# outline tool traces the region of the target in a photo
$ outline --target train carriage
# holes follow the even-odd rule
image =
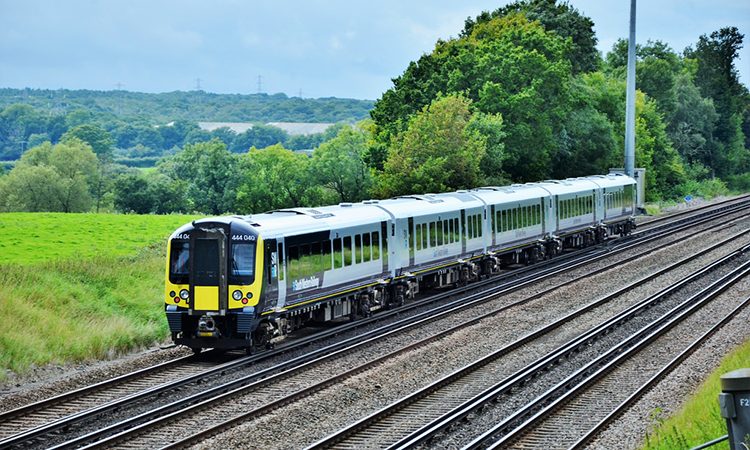
[[[246,348],[268,344],[273,337],[285,334],[309,322],[367,315],[378,309],[398,305],[415,296],[421,289],[463,284],[495,273],[508,264],[529,263],[557,254],[565,247],[578,248],[602,241],[610,234],[628,234],[633,228],[635,180],[623,175],[609,175],[435,194],[417,195],[316,208],[294,208],[247,216],[233,216],[197,220],[178,229],[169,239],[166,279],[166,313],[174,342],[199,350],[203,348]]]

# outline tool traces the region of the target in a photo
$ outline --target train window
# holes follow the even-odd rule
[[[361,235],[357,234],[356,236],[355,234],[355,243],[354,262],[358,264],[362,262],[362,248]],[[413,237],[412,239],[412,246],[413,244]]]
[[[363,262],[367,262],[371,261],[371,246],[370,233],[364,233],[362,237],[363,241]]]
[[[379,235],[379,231],[378,233],[377,231],[372,233],[372,260],[376,260],[380,259],[380,250]],[[387,246],[383,249],[387,251]]]
[[[421,225],[422,231],[422,248],[424,249],[428,248],[428,236],[427,225],[428,224],[424,223]]]
[[[333,240],[333,256],[334,268],[338,269],[343,267],[343,263],[344,259],[343,260],[342,245],[342,238],[338,238]]]
[[[472,216],[468,216],[467,219],[466,229],[466,233],[467,239],[471,239],[472,237],[472,232],[473,228],[472,223]]]
[[[299,252],[299,248],[296,246],[288,246],[287,265],[290,279],[294,279],[298,278],[297,270],[298,268]]]
[[[324,240],[321,245],[321,269],[324,271],[333,269],[332,257],[332,253],[331,249],[332,245],[330,240]]]
[[[217,286],[219,282],[219,242],[215,239],[196,239],[194,253],[195,260],[193,263],[193,280],[196,285],[209,286]]]
[[[284,256],[283,258],[284,252],[284,245],[281,243],[278,244],[277,259],[277,272],[279,281],[284,281],[284,276],[285,270],[283,262]]]
[[[449,244],[451,239],[451,234],[450,236],[448,225],[448,221],[444,219],[443,224],[443,228],[444,244]]]
[[[187,284],[189,281],[189,242],[185,241],[181,242],[177,241],[172,241],[170,253],[170,273],[169,277],[171,282],[177,284]]]
[[[437,244],[437,237],[436,226],[435,222],[430,222],[429,231],[429,237],[430,247],[435,247]]]
[[[440,220],[436,222],[436,245],[439,246],[443,245],[443,233],[442,220],[441,222]]]
[[[422,248],[422,229],[421,224],[416,224],[415,231],[416,246],[416,250],[421,250]]]
[[[481,237],[483,236],[483,227],[482,214],[476,215],[477,221],[478,236]]]
[[[352,240],[350,236],[343,237],[343,249],[344,265],[347,266],[351,265],[353,260],[352,255]]]

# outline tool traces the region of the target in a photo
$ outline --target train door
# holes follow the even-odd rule
[[[190,296],[188,302],[189,308],[194,311],[203,312],[211,312],[224,315],[228,307],[228,277],[227,266],[228,258],[227,251],[229,231],[229,225],[215,223],[197,227],[190,235],[189,282]]]
[[[263,300],[265,305],[276,305],[280,296],[279,291],[284,279],[283,256],[283,243],[280,243],[275,239],[264,240],[264,264],[266,276],[266,284],[263,289],[265,293]]]

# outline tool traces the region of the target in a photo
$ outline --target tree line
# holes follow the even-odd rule
[[[284,207],[311,206],[376,198],[603,173],[622,165],[624,141],[626,41],[618,41],[603,58],[597,51],[592,21],[566,3],[549,0],[522,0],[468,20],[457,38],[437,42],[434,50],[411,63],[375,104],[370,119],[332,129],[315,146],[311,156],[293,151],[292,139],[272,138],[255,140],[219,130],[194,141],[183,136],[177,151],[160,158],[155,168],[141,171],[114,163],[114,138],[109,130],[80,124],[62,133],[56,144],[44,143],[26,152],[13,170],[0,179],[0,207],[4,210],[50,210],[89,210],[100,208],[139,213],[198,212],[209,214],[261,212]],[[699,37],[695,45],[679,53],[660,41],[649,41],[637,48],[636,165],[647,169],[647,200],[726,193],[728,189],[750,190],[750,94],[739,81],[735,64],[744,36],[733,26]],[[73,148],[80,152],[81,170],[78,175],[57,164],[61,153],[72,159]],[[60,183],[44,187],[58,190],[52,195],[26,188],[49,175],[56,171]],[[85,201],[75,205],[63,201],[70,192],[79,192]],[[59,199],[52,206],[33,195]],[[190,130],[178,121],[170,128]]]

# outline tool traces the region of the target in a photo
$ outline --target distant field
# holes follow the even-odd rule
[[[166,238],[178,226],[191,220],[192,216],[171,216],[92,214],[12,213],[0,215],[0,324],[0,368],[22,372],[31,366],[101,358],[164,339],[168,332],[163,313],[163,294]],[[0,380],[6,373],[0,369]]]
[[[179,226],[192,220],[196,216],[164,215],[74,214],[56,213],[0,213],[0,264],[10,263],[29,264],[74,258],[83,259],[99,256],[122,256],[133,255],[147,245],[165,241],[171,232]]]

